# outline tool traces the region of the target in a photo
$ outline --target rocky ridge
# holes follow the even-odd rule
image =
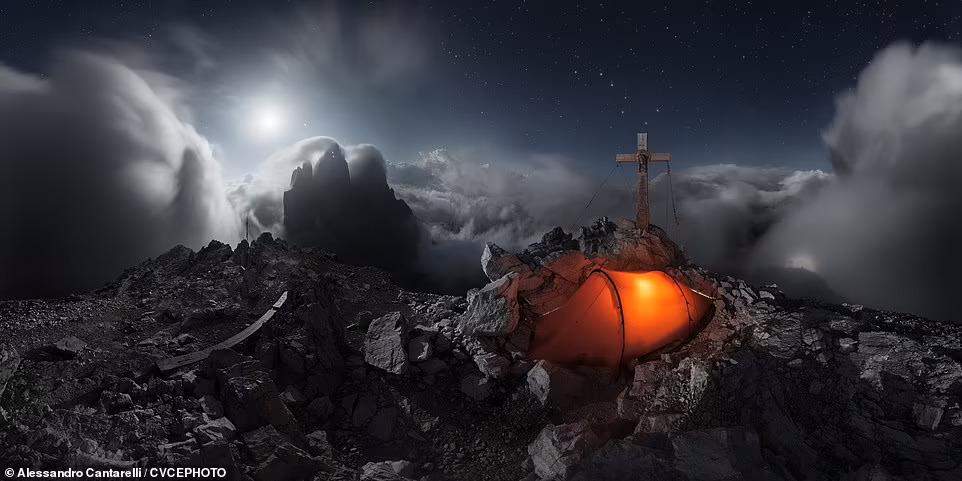
[[[267,235],[234,248],[215,242],[198,252],[179,247],[133,268],[102,290],[57,301],[0,302],[3,347],[0,356],[0,456],[16,465],[40,467],[198,465],[227,467],[233,479],[558,479],[874,479],[958,479],[962,410],[962,337],[958,326],[850,305],[830,305],[786,299],[774,285],[758,288],[693,267],[657,227],[641,234],[629,223],[601,219],[575,237],[557,228],[517,255],[489,243],[480,262],[491,283],[460,298],[400,290],[383,271],[340,264],[330,253],[294,247]],[[527,359],[527,344],[538,315],[559,306],[593,268],[600,266],[618,269],[659,269],[716,298],[714,312],[694,338],[673,350],[635,360],[617,372]],[[205,361],[162,376],[154,367],[157,360],[214,345],[252,322],[286,289],[290,301],[257,334],[230,350],[215,351]]]

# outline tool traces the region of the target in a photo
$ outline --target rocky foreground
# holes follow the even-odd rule
[[[55,301],[0,302],[0,457],[6,465],[55,468],[90,466],[224,466],[232,479],[280,480],[643,479],[708,480],[905,479],[962,480],[962,329],[953,325],[850,305],[826,305],[786,299],[774,286],[758,288],[684,264],[681,254],[657,228],[641,236],[631,225],[601,220],[574,238],[558,229],[516,255],[489,244],[481,263],[492,282],[461,297],[411,292],[398,288],[382,270],[344,265],[325,252],[294,247],[266,235],[233,248],[215,241],[197,253],[181,246],[133,268],[102,290]],[[560,305],[594,266],[618,269],[659,268],[716,298],[714,310],[693,339],[675,349],[636,360],[617,372],[597,368],[555,365],[526,357],[527,344],[538,315]],[[212,351],[204,360],[168,372],[157,368],[158,361],[201,350],[232,337],[269,310],[286,291],[289,297],[267,323],[232,348]]]

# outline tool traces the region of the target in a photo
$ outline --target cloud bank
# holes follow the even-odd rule
[[[481,159],[437,150],[410,164],[388,164],[388,179],[426,227],[436,248],[443,251],[447,263],[459,266],[458,272],[475,267],[484,242],[492,241],[512,250],[522,249],[553,227],[561,226],[570,232],[602,215],[634,218],[635,171],[617,172],[602,186],[602,181],[560,157],[542,156],[517,161]],[[758,242],[775,222],[792,212],[832,181],[832,175],[821,172],[722,164],[694,167],[673,173],[672,183],[681,224],[670,231],[696,262],[722,272],[745,275]],[[668,177],[661,173],[652,180],[651,201],[654,222],[665,227],[672,219],[666,216],[668,193]],[[587,210],[584,205],[597,193]]]
[[[513,249],[520,248],[538,240],[546,229],[559,225],[571,228],[580,216],[582,221],[587,221],[591,215],[603,212],[629,212],[633,204],[629,192],[617,185],[602,191],[586,215],[581,216],[585,206],[598,184],[598,180],[559,156],[535,155],[519,158],[478,158],[469,154],[453,154],[446,150],[437,150],[423,155],[414,163],[388,165],[388,178],[402,198],[410,205],[421,221],[425,223],[436,240],[491,241]]]
[[[169,84],[152,83],[164,77],[134,70],[107,56],[75,51],[59,55],[44,78],[0,66],[0,150],[0,217],[5,225],[0,234],[0,297],[51,295],[98,286],[132,264],[181,243],[196,247],[214,238],[229,241],[237,238],[238,226],[225,194],[218,164],[207,141],[178,116]]]
[[[805,171],[774,167],[743,166],[732,164],[718,164],[690,168],[675,172],[671,181],[676,201],[680,225],[672,229],[688,255],[700,264],[718,271],[744,275],[746,266],[751,262],[755,246],[776,221],[791,214],[832,181],[833,176],[817,170]],[[670,227],[672,219],[666,219],[665,210],[668,197],[668,177],[661,174],[652,181],[652,209],[659,224]]]
[[[818,274],[842,295],[860,303],[912,312],[943,319],[962,321],[962,305],[956,292],[962,287],[962,225],[958,217],[962,207],[962,157],[962,55],[957,49],[927,44],[917,48],[903,44],[883,49],[860,75],[856,87],[838,98],[836,116],[824,134],[839,179],[794,213],[778,222],[760,244],[755,263],[761,265],[783,265],[797,258],[811,259]]]

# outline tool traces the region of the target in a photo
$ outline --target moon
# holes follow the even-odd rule
[[[250,122],[250,128],[251,132],[257,139],[266,140],[274,138],[282,131],[286,124],[286,118],[283,109],[277,105],[260,105],[252,111]]]

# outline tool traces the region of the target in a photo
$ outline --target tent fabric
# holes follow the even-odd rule
[[[690,336],[711,307],[710,299],[692,290],[661,271],[627,272],[599,269],[592,272],[564,305],[543,315],[537,322],[529,353],[531,358],[570,364],[617,366],[630,359],[650,353]]]

